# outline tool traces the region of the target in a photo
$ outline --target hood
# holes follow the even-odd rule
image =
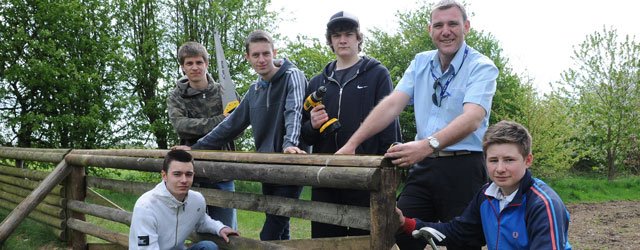
[[[292,68],[297,68],[292,62],[285,58],[282,59],[274,59],[274,63],[276,66],[280,64],[278,71],[276,72],[269,82],[263,81],[262,77],[258,76],[258,78],[256,82],[255,83],[255,87],[256,89],[263,88],[267,88],[271,82],[277,82],[282,78],[286,77],[286,71]],[[281,62],[279,62],[275,61],[277,60]]]
[[[171,208],[177,208],[181,206],[186,205],[188,198],[188,192],[186,198],[185,196],[185,201],[183,202],[178,201],[168,190],[164,181],[161,181],[154,189],[158,190],[153,195],[159,200],[166,205]]]
[[[182,97],[190,97],[195,96],[207,91],[211,90],[214,86],[215,82],[211,75],[208,72],[206,75],[209,84],[206,90],[197,90],[189,86],[189,79],[185,76],[183,76],[176,81],[176,86],[179,90]]]
[[[275,73],[270,82],[278,82],[279,79],[286,76],[285,75],[286,71],[291,68],[297,68],[293,63],[286,58],[283,58],[282,61],[283,61],[282,64],[277,72]]]
[[[381,64],[379,61],[374,58],[371,58],[367,56],[364,56],[360,58],[363,60],[357,74],[361,74],[372,68],[373,68]],[[323,73],[324,77],[329,78],[332,74],[336,67],[337,61],[334,60],[326,65],[323,71]]]

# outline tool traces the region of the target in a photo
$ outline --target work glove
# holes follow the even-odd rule
[[[437,249],[437,247],[433,239],[437,240],[439,243],[447,237],[439,231],[433,228],[427,227],[423,227],[418,230],[414,230],[412,233],[412,236],[417,239],[422,238],[428,241],[432,249]]]

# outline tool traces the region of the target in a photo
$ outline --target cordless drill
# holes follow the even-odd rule
[[[317,90],[312,93],[306,98],[303,106],[306,111],[311,111],[312,108],[318,105],[322,104],[323,97],[326,93],[326,86],[320,86]],[[323,136],[331,134],[338,130],[341,126],[337,118],[330,118],[320,127],[319,131]]]

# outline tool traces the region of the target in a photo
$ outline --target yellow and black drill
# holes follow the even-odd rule
[[[306,98],[303,106],[305,110],[309,112],[316,106],[322,104],[323,97],[326,93],[326,86],[320,86],[316,91],[312,93]],[[319,129],[320,133],[324,136],[329,135],[337,131],[341,126],[337,118],[331,118],[325,122]]]

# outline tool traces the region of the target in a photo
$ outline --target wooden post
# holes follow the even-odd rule
[[[396,191],[399,179],[399,176],[396,168],[388,159],[382,160],[381,169],[380,188],[376,191],[371,192],[370,204],[371,210],[371,234],[370,249],[383,250],[381,249],[388,250],[395,244],[395,234],[399,228],[399,221],[397,215],[395,214],[396,200]]]
[[[67,201],[70,200],[84,201],[86,196],[85,168],[82,166],[73,166],[71,172],[64,182],[65,188],[65,197]],[[66,227],[67,232],[65,234],[68,240],[68,245],[75,250],[86,249],[86,234],[81,231],[75,230],[69,227]],[[83,221],[85,221],[85,215],[67,208],[66,201],[65,204],[67,223],[72,219]]]
[[[56,167],[29,196],[24,199],[5,219],[0,226],[0,246],[4,242],[26,216],[44,199],[47,194],[71,172],[71,167],[67,165],[63,159]]]

